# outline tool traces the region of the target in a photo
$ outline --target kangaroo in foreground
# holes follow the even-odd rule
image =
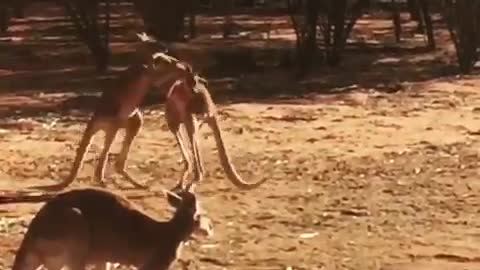
[[[192,165],[194,172],[194,179],[191,183],[200,182],[203,178],[204,169],[202,157],[199,150],[198,131],[200,127],[204,122],[208,124],[213,133],[222,167],[233,184],[242,189],[249,189],[256,188],[267,180],[266,178],[254,183],[245,182],[236,171],[231,161],[223,140],[219,123],[217,109],[215,104],[207,88],[208,85],[207,80],[194,73],[193,81],[181,80],[176,80],[172,85],[166,95],[166,106],[165,115],[169,129],[174,134],[182,154],[184,165],[184,170],[183,175],[174,190],[183,186],[184,182],[192,171]],[[188,137],[188,141],[183,132],[182,126],[184,126]],[[188,145],[191,148],[187,149]]]
[[[99,268],[104,269],[107,263],[118,263],[124,265],[134,265],[137,269],[150,270],[166,270],[173,264],[176,259],[180,247],[194,234],[209,236],[214,232],[210,219],[202,214],[198,200],[191,187],[183,190],[178,193],[166,192],[168,203],[176,209],[171,219],[167,221],[159,221],[148,216],[140,211],[126,199],[104,190],[90,188],[69,191],[56,196],[45,204],[32,220],[17,253],[14,261],[13,270],[34,270],[43,265],[50,270],[60,269],[65,266],[72,270],[83,270],[88,265],[94,265]]]
[[[162,52],[157,52],[131,66],[120,75],[102,94],[95,110],[89,121],[78,146],[73,164],[68,176],[62,182],[50,188],[61,189],[66,187],[73,182],[82,166],[84,157],[91,143],[92,138],[98,131],[103,130],[105,133],[105,140],[94,175],[94,179],[100,186],[104,186],[104,172],[111,146],[119,130],[123,127],[126,131],[124,140],[115,167],[116,171],[127,179],[130,183],[136,187],[144,188],[144,186],[137,182],[126,170],[126,163],[132,142],[140,130],[143,124],[143,116],[138,107],[152,86],[160,86],[169,81],[176,80],[193,80],[193,76],[189,66],[170,56]]]

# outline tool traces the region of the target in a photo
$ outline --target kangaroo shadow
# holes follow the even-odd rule
[[[14,191],[6,191],[0,192],[1,194],[5,193],[4,195],[0,195],[0,206],[1,204],[24,203],[35,203],[42,202],[48,200],[57,195],[57,193],[55,192],[45,193],[41,193],[30,191],[21,190],[18,190]]]

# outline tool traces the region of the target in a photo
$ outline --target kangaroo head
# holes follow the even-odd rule
[[[136,45],[136,49],[135,58],[143,64],[147,64],[151,61],[152,55],[158,52],[167,53],[168,49],[166,44],[158,41],[155,38],[148,35],[144,32],[140,33],[137,33],[136,36],[140,42]]]
[[[167,200],[170,205],[176,209],[176,215],[181,215],[184,217],[192,219],[194,228],[192,228],[193,234],[210,237],[213,233],[213,227],[211,219],[207,217],[201,208],[198,200],[193,190],[192,186],[185,188],[176,193],[170,191],[166,191]]]
[[[150,36],[144,32],[140,33],[136,33],[137,38],[141,41],[141,45],[150,49],[153,51],[164,52],[164,53],[168,52],[168,46],[164,43],[157,40],[154,37]]]
[[[144,63],[144,67],[148,69],[152,77],[153,84],[159,86],[165,82],[173,79],[176,80],[181,80],[185,82],[189,87],[189,88],[193,88],[195,84],[195,74],[192,68],[187,62],[181,61],[174,57],[162,52],[155,52],[151,57],[149,62]]]

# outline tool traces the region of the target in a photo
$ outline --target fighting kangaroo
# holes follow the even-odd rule
[[[162,52],[157,52],[140,62],[133,65],[123,72],[119,76],[102,94],[95,110],[89,121],[78,146],[72,168],[67,178],[62,182],[56,185],[55,188],[64,188],[73,182],[82,166],[84,157],[91,143],[92,138],[98,131],[103,130],[105,133],[105,140],[94,175],[94,179],[100,186],[104,186],[104,173],[109,151],[119,129],[124,128],[126,133],[115,167],[116,171],[127,179],[134,187],[145,187],[137,182],[126,170],[126,163],[132,142],[140,130],[143,124],[143,116],[138,107],[152,86],[160,86],[169,81],[180,79],[181,80],[193,80],[192,73],[189,66]]]
[[[104,130],[106,134],[104,144],[94,176],[97,183],[103,186],[104,171],[110,148],[117,133],[120,128],[126,128],[126,135],[115,166],[117,172],[122,175],[132,184],[136,187],[145,187],[133,179],[125,168],[131,144],[138,133],[143,123],[143,117],[138,107],[149,90],[153,86],[170,85],[166,95],[166,108],[165,115],[169,129],[174,134],[182,154],[184,165],[184,171],[182,177],[174,189],[182,187],[194,167],[195,176],[193,182],[200,182],[203,177],[203,163],[198,144],[198,125],[197,116],[203,116],[213,131],[222,165],[228,177],[236,186],[246,189],[255,188],[267,180],[265,179],[255,183],[245,182],[237,173],[229,157],[222,138],[217,118],[216,107],[207,89],[207,81],[196,74],[191,66],[165,53],[154,53],[152,57],[144,57],[136,64],[127,69],[101,97],[96,110],[90,120],[79,144],[74,162],[69,175],[63,182],[55,186],[55,188],[64,188],[74,181],[82,164],[84,156],[88,149],[93,135],[100,130]],[[138,36],[146,44],[155,44],[146,34]],[[147,52],[139,55],[147,55],[152,50],[150,45],[145,47]],[[186,129],[188,138],[185,137],[182,127]],[[191,154],[187,149],[189,143]]]
[[[78,189],[59,194],[45,204],[32,220],[18,250],[14,261],[13,270],[34,270],[43,265],[50,270],[60,269],[65,266],[72,270],[83,270],[88,265],[95,265],[97,269],[104,269],[107,263],[118,263],[124,265],[132,265],[139,269],[148,270],[152,269],[164,270],[169,269],[177,258],[179,249],[194,233],[203,236],[210,236],[213,232],[212,221],[201,212],[198,199],[190,187],[178,193],[166,192],[168,203],[176,209],[172,218],[167,221],[159,221],[145,214],[124,198],[107,191],[99,189]]]
[[[184,165],[184,171],[182,177],[175,188],[179,188],[183,186],[184,182],[192,171],[193,166],[194,178],[192,182],[200,182],[203,178],[204,169],[203,164],[203,159],[199,150],[198,131],[200,127],[203,123],[207,123],[213,132],[221,164],[229,179],[236,186],[243,189],[249,189],[256,188],[267,180],[266,178],[254,183],[245,182],[237,172],[231,161],[224,142],[219,124],[217,109],[207,88],[208,85],[207,80],[194,73],[194,81],[179,80],[175,81],[167,93],[165,115],[169,129],[174,134],[182,154]],[[187,133],[187,139],[183,131],[182,126],[184,126]]]
[[[212,129],[219,154],[222,167],[233,184],[242,189],[252,189],[257,187],[266,181],[266,178],[254,183],[249,183],[243,180],[236,171],[230,158],[224,143],[219,125],[217,110],[216,106],[207,88],[208,84],[207,80],[203,78],[193,71],[193,68],[187,64],[185,64],[190,72],[190,76],[179,77],[178,79],[174,80],[166,95],[166,108],[165,115],[169,129],[174,135],[181,152],[184,165],[184,171],[180,180],[174,189],[182,188],[184,183],[193,169],[194,173],[194,178],[191,184],[202,180],[204,171],[203,162],[199,148],[198,131],[201,125],[206,122]],[[153,44],[155,47],[158,42],[144,33],[138,36],[145,44]],[[164,48],[166,48],[166,44],[159,44]],[[201,117],[202,121],[196,119]],[[187,132],[186,136],[183,131]]]

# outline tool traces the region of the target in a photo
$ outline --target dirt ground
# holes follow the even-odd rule
[[[210,130],[203,128],[201,145],[207,172],[205,180],[198,188],[203,206],[214,220],[215,234],[211,239],[200,239],[191,243],[181,256],[192,261],[189,269],[296,269],[469,270],[480,269],[480,184],[478,180],[480,139],[480,80],[478,76],[462,77],[438,74],[449,73],[438,64],[451,62],[451,48],[440,41],[440,49],[428,54],[374,53],[376,60],[354,53],[344,66],[336,70],[321,69],[318,77],[312,76],[308,87],[328,88],[331,92],[325,95],[314,91],[296,98],[220,103],[221,123],[228,149],[239,172],[247,181],[269,178],[267,182],[256,190],[242,191],[229,183],[220,167]],[[64,84],[54,87],[57,81],[35,84],[34,70],[23,71],[31,82],[19,81],[22,87],[30,85],[30,89],[15,89],[15,79],[11,73],[26,66],[27,56],[19,56],[3,53],[0,103],[5,114],[0,126],[0,192],[9,193],[36,185],[54,183],[66,176],[88,116],[88,111],[74,110],[34,114],[28,113],[28,108],[55,107],[55,102],[70,96],[73,88]],[[181,175],[180,154],[163,118],[163,106],[145,107],[145,125],[134,143],[128,163],[129,169],[138,179],[153,188],[172,187]],[[9,269],[16,250],[30,220],[42,204],[0,205],[0,269]],[[148,213],[161,219],[168,218],[169,212],[163,198],[144,193],[133,200]],[[94,166],[102,144],[103,135],[99,135],[95,140],[75,187],[90,185]],[[134,191],[117,189],[112,180],[128,188],[127,183],[108,165],[106,178],[112,191],[127,195]],[[251,80],[275,74],[282,85],[284,73],[250,74]],[[120,145],[120,137],[114,144],[110,160],[114,160]],[[360,27],[367,25],[372,21],[361,20]],[[322,82],[311,86],[316,77]],[[44,93],[44,88],[50,88],[52,93]],[[49,77],[54,78],[59,75],[54,72]]]

